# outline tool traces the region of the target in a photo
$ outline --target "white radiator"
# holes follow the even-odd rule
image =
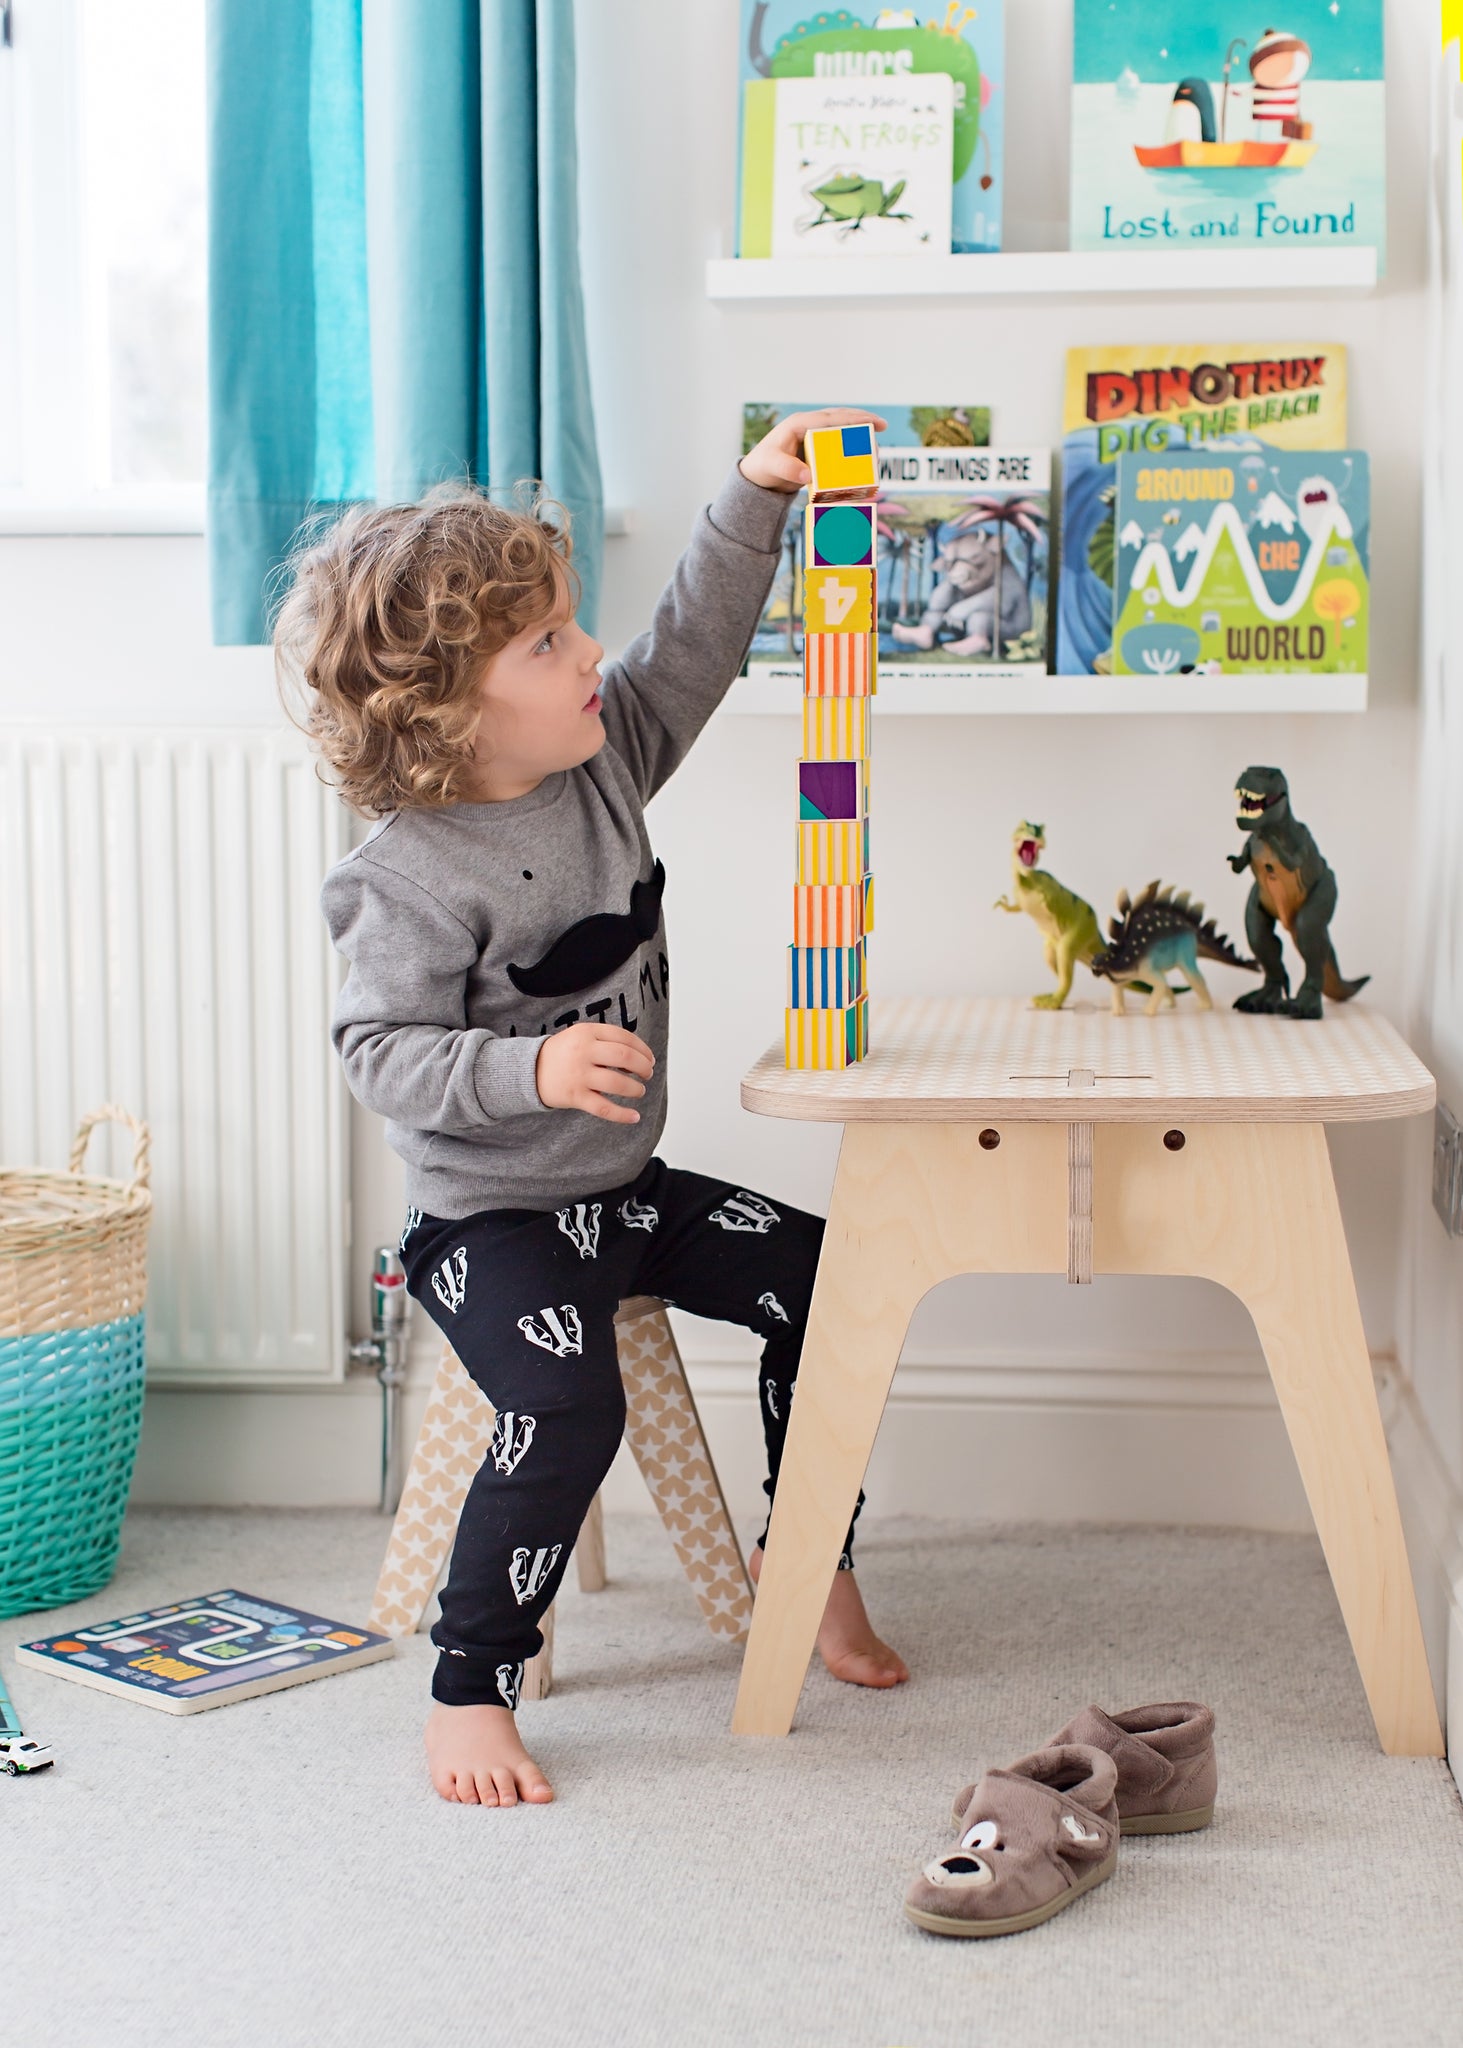
[[[0,735],[0,1164],[64,1166],[79,1114],[109,1099],[137,1111],[151,1124],[154,1198],[147,1325],[150,1372],[162,1382],[339,1378],[344,1368],[344,1276],[347,1220],[346,1103],[327,1028],[338,971],[316,900],[323,871],[348,847],[349,819],[296,736],[256,730],[108,731]],[[130,1172],[126,1132],[94,1137],[88,1163],[96,1172]]]

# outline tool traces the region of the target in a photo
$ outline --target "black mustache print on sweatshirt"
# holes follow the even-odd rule
[[[509,964],[506,971],[515,988],[527,996],[554,998],[571,995],[603,981],[632,957],[639,945],[653,936],[658,927],[665,877],[663,863],[657,858],[650,878],[633,883],[628,914],[596,913],[573,924],[558,937],[539,961],[527,968]]]

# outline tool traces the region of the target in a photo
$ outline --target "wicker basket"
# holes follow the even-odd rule
[[[98,1590],[113,1576],[140,1429],[144,1388],[144,1312],[147,1232],[153,1202],[148,1189],[149,1130],[129,1113],[108,1105],[81,1120],[67,1173],[0,1171],[0,1617],[60,1605]],[[102,1121],[120,1121],[135,1133],[135,1159],[131,1184],[81,1173],[91,1129]]]

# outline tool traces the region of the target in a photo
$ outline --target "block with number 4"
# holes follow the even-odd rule
[[[804,575],[804,626],[806,635],[858,633],[865,634],[874,632],[874,570],[869,567],[808,567]]]

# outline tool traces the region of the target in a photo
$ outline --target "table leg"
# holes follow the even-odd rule
[[[1442,1755],[1442,1738],[1324,1129],[1320,1124],[1185,1125],[1181,1149],[1167,1149],[1160,1126],[1098,1125],[1094,1150],[1094,1271],[1190,1274],[1211,1278],[1238,1296],[1250,1311],[1260,1337],[1382,1747],[1389,1754]]]
[[[1063,1273],[1067,1266],[1067,1136],[1065,1125],[1016,1124],[993,1127],[999,1143],[982,1147],[979,1127],[969,1123],[859,1124],[845,1128],[733,1722],[735,1733],[783,1735],[790,1728],[847,1526],[864,1475],[910,1316],[928,1288],[958,1272],[978,1271]]]

